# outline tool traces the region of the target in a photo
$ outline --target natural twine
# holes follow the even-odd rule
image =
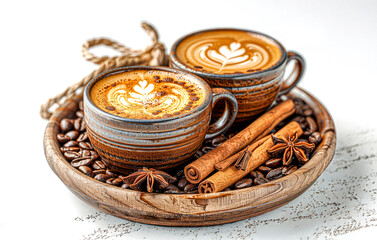
[[[89,40],[83,44],[82,49],[83,57],[87,60],[100,65],[98,68],[78,82],[67,88],[66,90],[52,98],[48,99],[46,103],[41,106],[40,114],[42,118],[49,119],[52,115],[51,108],[55,105],[59,108],[66,99],[80,94],[88,82],[95,76],[111,69],[123,66],[137,65],[158,66],[163,66],[167,64],[167,59],[164,45],[159,42],[159,37],[157,31],[150,25],[144,22],[142,23],[142,27],[147,33],[150,36],[152,43],[143,50],[134,50],[112,40],[104,38],[95,39]],[[108,56],[98,57],[89,52],[90,48],[99,45],[105,45],[113,48],[122,54],[121,56],[109,57]]]

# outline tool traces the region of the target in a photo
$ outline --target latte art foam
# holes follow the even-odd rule
[[[176,55],[182,62],[190,67],[200,71],[206,71],[211,73],[220,74],[245,73],[267,69],[277,63],[281,56],[281,51],[277,45],[271,40],[261,35],[249,33],[244,31],[236,30],[215,30],[192,35],[180,42],[176,50]]]
[[[188,77],[178,74],[168,72],[158,71],[137,70],[134,71],[122,73],[107,77],[94,84],[90,92],[90,97],[94,104],[104,111],[121,117],[137,119],[158,119],[176,116],[184,114],[194,109],[202,103],[204,99],[204,89]]]

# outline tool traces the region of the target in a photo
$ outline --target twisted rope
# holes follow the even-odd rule
[[[83,57],[87,60],[100,65],[98,68],[78,82],[70,86],[63,92],[47,100],[47,102],[41,106],[40,113],[41,117],[48,120],[52,115],[51,108],[56,105],[58,109],[65,99],[78,95],[92,78],[102,73],[111,69],[123,66],[137,65],[160,66],[166,65],[167,57],[166,58],[165,48],[163,44],[159,42],[159,37],[157,31],[150,25],[146,23],[142,23],[142,28],[144,29],[151,39],[152,43],[143,50],[134,50],[112,40],[103,38],[88,40],[82,47],[82,51]],[[98,57],[89,52],[90,48],[99,45],[103,45],[111,47],[121,53],[121,56],[109,57],[108,56]]]

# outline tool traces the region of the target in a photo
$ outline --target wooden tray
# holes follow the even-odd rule
[[[301,98],[313,108],[323,137],[322,143],[318,146],[310,161],[293,173],[289,175],[265,184],[239,190],[208,194],[172,194],[146,193],[123,189],[105,184],[85,175],[71,166],[65,159],[60,151],[56,136],[59,130],[58,122],[62,119],[71,116],[77,108],[77,104],[81,99],[77,98],[69,99],[65,102],[64,106],[56,111],[50,120],[46,128],[44,138],[44,148],[47,161],[51,168],[66,186],[78,197],[90,205],[102,211],[118,217],[137,222],[168,226],[204,226],[228,223],[260,215],[286,204],[297,197],[310,187],[325,169],[333,158],[335,152],[336,138],[333,120],[325,108],[318,100],[302,89],[296,88],[291,91],[291,95]]]

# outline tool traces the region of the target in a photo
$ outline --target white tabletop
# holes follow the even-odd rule
[[[188,1],[40,1],[4,1],[0,3],[1,36],[0,41],[1,86],[0,90],[1,114],[1,151],[0,239],[227,239],[375,239],[377,232],[377,115],[376,110],[377,88],[377,1],[367,1]],[[309,91],[324,103],[335,120],[338,140],[335,157],[329,166],[309,190],[285,206],[263,215],[234,223],[210,227],[181,228],[152,226],[123,220],[101,212],[87,205],[72,194],[50,169],[44,157],[42,140],[47,121],[40,118],[39,111],[40,104],[93,71],[97,67],[81,58],[81,44],[90,38],[106,36],[134,48],[142,48],[149,43],[149,38],[139,26],[142,20],[150,22],[159,30],[161,40],[169,49],[175,40],[184,34],[201,29],[219,27],[232,27],[250,29],[266,33],[280,40],[286,48],[300,52],[307,60],[307,70],[300,86]],[[115,52],[100,48],[93,51],[97,54],[111,54]]]

